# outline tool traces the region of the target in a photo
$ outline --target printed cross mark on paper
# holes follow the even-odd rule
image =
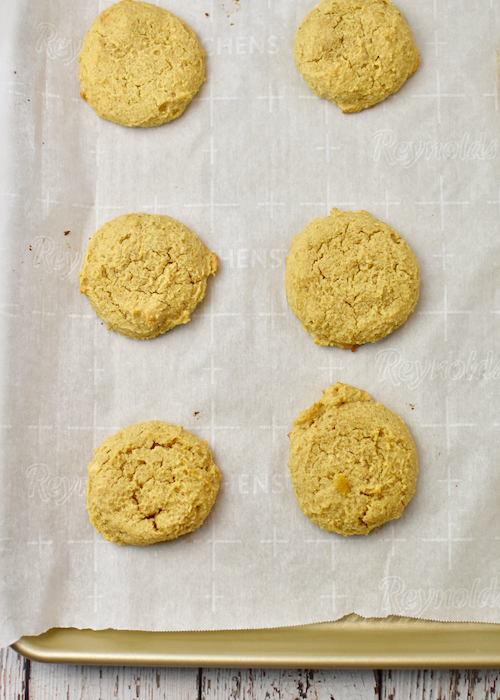
[[[274,95],[271,82],[269,82],[268,91],[268,96],[257,96],[257,100],[269,100],[269,113],[273,113],[273,100],[283,100],[285,96],[281,95]]]
[[[215,372],[223,371],[221,370],[223,369],[219,367],[215,367],[215,363],[213,355],[210,355],[210,367],[203,367],[202,369],[205,371],[209,371],[210,373],[210,383],[213,385],[217,384],[216,383]]]
[[[242,545],[242,539],[218,539],[216,536],[216,531],[215,524],[213,518],[211,520],[211,525],[210,529],[211,535],[210,539],[204,541],[205,544],[211,545],[211,570],[216,572],[216,552],[218,545]]]
[[[197,424],[189,426],[189,425],[183,426],[187,430],[195,430],[197,433],[204,430],[210,432],[209,446],[211,450],[215,442],[216,431],[239,430],[241,426],[237,425],[218,424],[216,421],[215,406],[215,401],[213,397],[211,400],[210,417],[210,423],[207,425],[199,425]]]
[[[86,596],[87,599],[92,599],[93,601],[93,612],[97,612],[98,605],[98,601],[105,596],[103,595],[105,594],[98,594],[98,584],[94,581],[93,588],[93,593]]]
[[[498,200],[487,200],[488,205],[489,204],[493,204],[498,205],[499,213],[499,217],[500,215],[500,189],[499,187],[498,196]]]
[[[272,437],[272,442],[275,443],[279,434],[281,434],[291,426],[286,426],[280,425],[276,422],[276,418],[274,412],[272,415],[271,424],[265,425],[260,425],[259,428],[265,430],[270,430]]]
[[[336,586],[335,581],[332,581],[331,586],[331,594],[321,594],[320,597],[322,599],[327,599],[331,600],[331,604],[333,613],[336,614],[336,606],[337,600],[342,599],[348,598],[348,596],[344,594],[342,595],[336,593]]]
[[[439,181],[439,198],[436,200],[429,200],[414,202],[418,205],[433,206],[439,205],[441,231],[444,231],[445,208],[447,206],[456,206],[465,207],[470,203],[464,200],[462,201],[453,201],[444,199],[443,176],[440,174]]]
[[[46,311],[45,306],[45,301],[42,297],[42,302],[41,309],[32,310],[32,316],[39,316],[41,321],[40,325],[41,329],[41,332],[43,332],[45,323],[45,318],[50,317],[54,317],[56,316],[55,312]]]
[[[272,220],[274,217],[274,208],[279,207],[286,206],[286,203],[282,202],[274,202],[274,194],[271,190],[269,198],[269,201],[265,202],[259,202],[258,205],[260,207],[270,207],[270,216]]]
[[[334,572],[336,568],[336,553],[338,546],[343,547],[349,540],[349,538],[341,536],[339,536],[334,533],[333,532],[330,536],[326,536],[321,538],[310,538],[303,540],[307,544],[326,544],[330,546],[331,558],[331,571]]]
[[[273,558],[277,558],[277,549],[278,545],[283,544],[288,544],[290,540],[286,539],[278,539],[276,532],[276,527],[273,527],[273,538],[268,540],[260,540],[260,544],[273,544]]]
[[[438,69],[436,69],[436,91],[433,93],[422,94],[412,95],[413,98],[425,98],[436,99],[437,115],[437,123],[441,125],[441,103],[443,98],[463,98],[466,96],[465,93],[447,93],[442,91],[440,74]]]
[[[217,600],[221,600],[224,599],[224,596],[216,594],[216,584],[213,580],[211,588],[211,593],[203,596],[211,601],[211,611],[215,614],[217,607]]]
[[[214,179],[212,174],[210,185],[210,201],[205,203],[185,204],[184,206],[188,208],[208,208],[210,217],[210,226],[212,231],[214,231],[215,209],[218,208],[239,207],[241,203],[221,203],[215,201],[214,186]]]
[[[97,415],[97,401],[94,401],[93,420],[93,425],[80,425],[66,426],[67,430],[74,431],[91,431],[93,435],[93,445],[95,449],[101,442],[98,438],[99,432],[104,432],[109,435],[120,430],[122,426],[117,427],[109,426],[102,426],[98,424]]]
[[[93,539],[68,539],[68,545],[92,545],[93,569],[94,573],[98,572],[97,571],[97,561],[98,557],[97,552],[97,547],[100,545],[108,545],[108,543],[93,527]]]
[[[328,372],[329,379],[328,380],[331,386],[334,382],[334,372],[338,372],[344,370],[344,366],[338,364],[334,357],[331,350],[328,356],[328,365],[319,366],[318,369],[323,370]]]
[[[327,132],[325,135],[325,146],[319,146],[315,147],[315,150],[325,151],[326,164],[330,164],[330,151],[340,150],[342,146],[330,146],[330,137]]]
[[[286,312],[274,311],[274,299],[270,299],[270,311],[261,312],[257,312],[257,317],[264,318],[271,318],[271,329],[275,331],[275,318],[282,317],[286,317]]]
[[[396,537],[395,526],[393,522],[384,525],[382,532],[386,534],[390,532],[390,537],[383,537],[381,541],[387,543],[391,543],[391,547],[390,556],[395,556],[395,547],[396,543],[400,543],[407,542],[407,538]]]
[[[46,218],[48,216],[50,212],[50,208],[52,204],[60,204],[59,200],[51,199],[48,189],[44,198],[36,198],[38,199],[36,200],[45,205],[45,214]]]
[[[422,542],[430,542],[443,543],[447,545],[448,563],[448,570],[452,570],[452,545],[456,543],[465,542],[470,542],[475,541],[476,538],[466,537],[459,537],[453,536],[453,527],[451,521],[450,511],[448,509],[447,521],[447,535],[440,537],[422,538]]]
[[[445,397],[445,415],[444,422],[440,423],[436,423],[428,424],[430,423],[421,424],[421,427],[428,428],[445,428],[445,434],[447,455],[450,455],[451,447],[451,430],[459,428],[471,428],[477,425],[474,423],[470,423],[452,422],[450,417],[449,398]]]
[[[425,42],[426,45],[434,47],[434,51],[435,57],[439,57],[439,48],[440,46],[444,46],[448,44],[448,42],[439,41],[438,38],[438,30],[434,30],[434,40],[430,42]]]
[[[378,202],[374,202],[374,206],[379,206],[384,205],[385,207],[385,219],[387,220],[389,217],[389,207],[392,206],[398,206],[402,203],[399,201],[391,201],[390,202],[387,188],[386,187],[385,194],[385,199],[382,201]]]
[[[41,556],[43,551],[41,547],[53,545],[54,544],[53,540],[42,540],[41,534],[41,530],[39,528],[38,535],[38,539],[33,541],[29,541],[28,540],[27,545],[32,546],[37,546],[39,551],[40,556]]]
[[[210,81],[209,86],[209,97],[200,97],[199,100],[202,101],[208,101],[209,103],[210,122],[209,123],[212,129],[214,125],[214,103],[218,101],[224,102],[229,101],[238,101],[240,98],[237,96],[214,96],[214,90],[213,81]]]
[[[196,316],[202,318],[207,316],[210,320],[210,346],[213,346],[215,341],[215,319],[220,317],[225,318],[233,318],[242,316],[242,312],[218,312],[214,310],[214,304],[212,296],[207,305],[207,301],[206,299],[203,305],[204,307],[208,306],[209,310],[208,312],[200,312],[196,311]]]
[[[208,149],[202,149],[203,154],[204,153],[209,153],[210,155],[210,165],[214,165],[215,159],[215,155],[219,150],[214,147],[214,137],[210,135],[210,145]]]
[[[326,185],[326,196],[325,201],[319,202],[300,202],[301,206],[327,207],[327,215],[329,215],[332,209],[336,207],[355,207],[357,203],[352,201],[344,202],[334,201],[330,188],[330,180],[331,179],[327,178]]]
[[[442,262],[442,268],[444,272],[446,269],[446,259],[448,258],[452,258],[456,255],[454,254],[450,254],[445,252],[445,244],[444,241],[441,245],[441,251],[443,251],[439,254],[433,254],[432,257],[437,258],[441,258]]]
[[[448,315],[470,315],[473,311],[465,310],[458,310],[450,309],[448,303],[448,298],[447,287],[448,286],[444,285],[443,292],[443,308],[441,309],[425,311],[417,311],[416,313],[424,315],[443,315],[444,329],[444,341],[447,342],[448,338]]]
[[[28,426],[29,429],[38,431],[38,444],[41,445],[42,443],[42,431],[54,429],[52,425],[42,425],[42,419],[41,415],[39,415],[37,424],[32,424]]]

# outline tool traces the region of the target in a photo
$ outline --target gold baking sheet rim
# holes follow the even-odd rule
[[[500,625],[487,623],[439,622],[393,617],[382,619],[365,619],[355,615],[350,615],[339,621],[302,626],[267,629],[208,631],[160,632],[101,630],[52,629],[38,636],[25,636],[12,645],[15,650],[32,660],[45,662],[101,665],[218,667],[369,668],[484,668],[500,666]]]

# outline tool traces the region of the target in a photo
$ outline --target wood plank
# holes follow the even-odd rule
[[[382,690],[381,699],[387,700],[498,700],[500,696],[500,670],[445,670],[440,669],[436,670],[418,670],[413,671],[397,670],[382,672]]]
[[[305,670],[255,669],[202,669],[201,684],[201,700],[317,700],[379,700],[376,672],[369,670]]]
[[[29,686],[29,700],[103,700],[109,698],[116,700],[173,700],[198,700],[198,669],[131,667],[104,667],[60,664],[56,665],[31,662]]]
[[[24,700],[25,694],[25,659],[20,655],[9,647],[0,649],[0,700]]]

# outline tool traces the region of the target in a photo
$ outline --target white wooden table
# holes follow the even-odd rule
[[[340,670],[224,669],[103,667],[68,665],[52,665],[28,661],[11,649],[1,649],[0,664],[0,700],[149,700],[385,700],[498,700],[500,696],[500,670],[416,670],[412,671]]]

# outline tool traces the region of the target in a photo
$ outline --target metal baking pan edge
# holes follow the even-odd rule
[[[366,668],[490,668],[500,666],[500,625],[488,623],[440,622],[394,617],[379,619],[350,615],[338,621],[301,626],[266,629],[206,631],[161,632],[74,629],[56,628],[37,636],[24,636],[11,646],[18,652],[34,661],[96,665],[215,667]]]

